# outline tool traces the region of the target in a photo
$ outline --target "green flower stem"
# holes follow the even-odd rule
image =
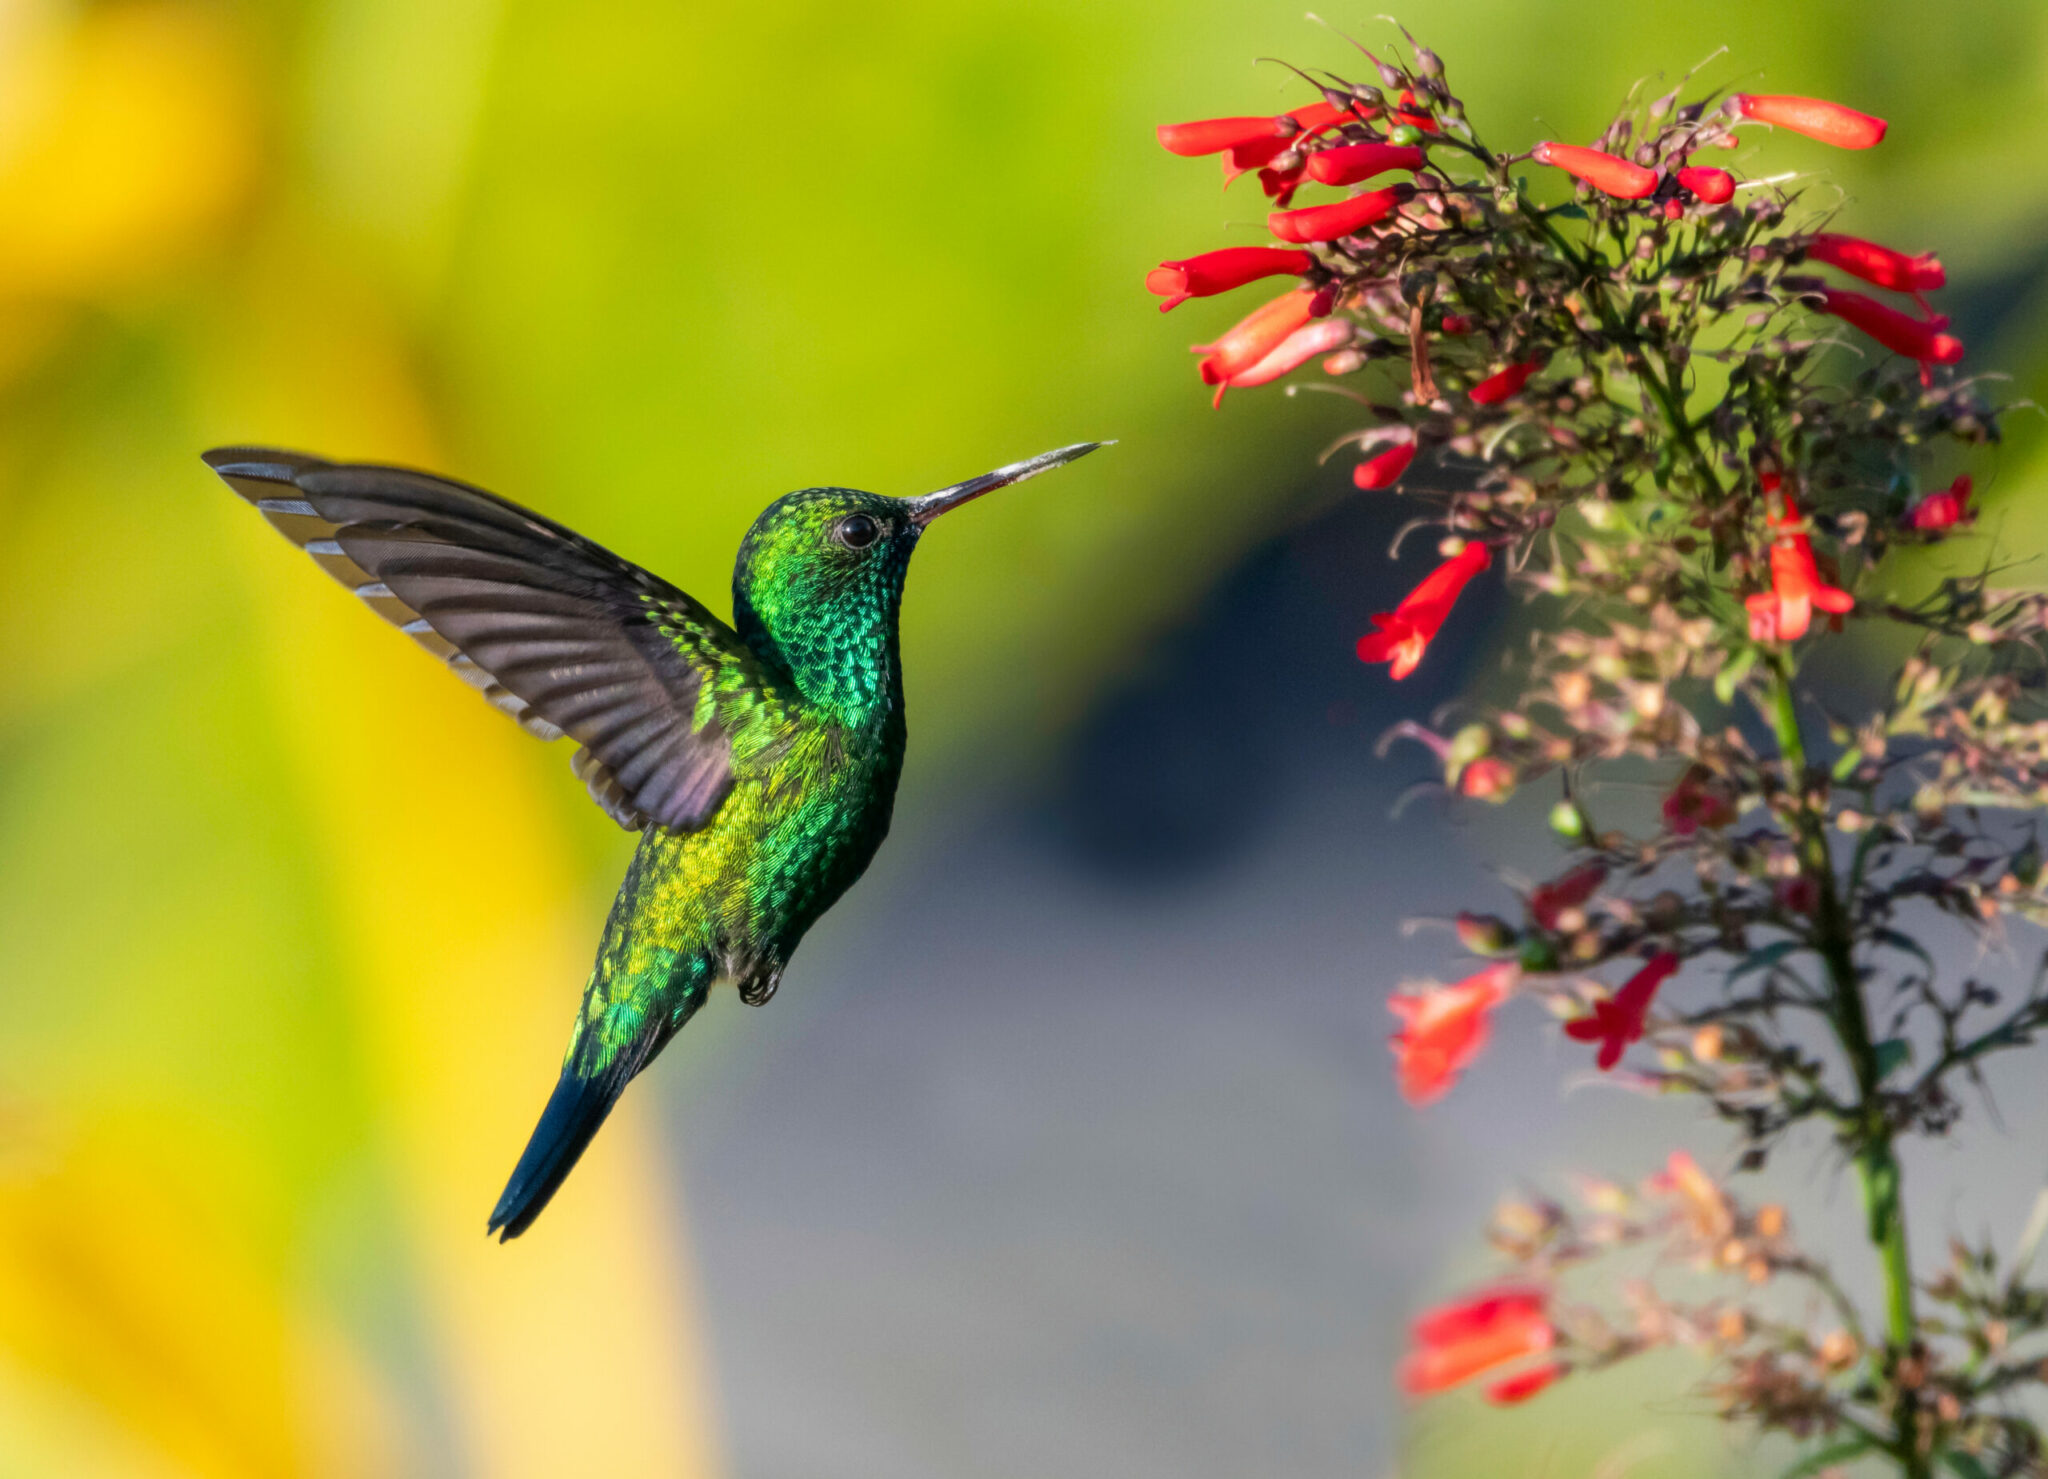
[[[1838,889],[1826,838],[1825,817],[1807,798],[1808,757],[1794,701],[1789,658],[1782,653],[1772,655],[1769,715],[1794,797],[1801,871],[1816,887],[1814,943],[1828,973],[1832,1026],[1850,1066],[1857,1090],[1852,1113],[1856,1165],[1867,1212],[1868,1236],[1879,1256],[1885,1299],[1888,1366],[1895,1368],[1914,1343],[1917,1331],[1906,1227],[1900,1192],[1901,1172],[1880,1100],[1880,1063],[1853,957],[1853,930]],[[1900,1386],[1894,1408],[1892,1453],[1909,1479],[1927,1479],[1930,1457],[1919,1451],[1916,1395]]]

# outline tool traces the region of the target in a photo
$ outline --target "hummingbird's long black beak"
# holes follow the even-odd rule
[[[920,497],[907,500],[913,525],[923,527],[945,512],[991,491],[1023,481],[1073,461],[1113,442],[1091,442],[1071,445],[1030,458]]]

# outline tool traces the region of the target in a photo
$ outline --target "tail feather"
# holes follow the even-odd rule
[[[632,1079],[644,1068],[705,1001],[717,965],[709,955],[691,959],[674,969],[638,1036],[617,1049],[601,1068],[593,1068],[580,1025],[557,1084],[489,1220],[488,1231],[506,1242],[526,1231],[560,1188]]]
[[[641,1065],[642,1055],[622,1052],[606,1069],[592,1076],[580,1075],[573,1064],[566,1066],[490,1218],[487,1231],[507,1241],[524,1233],[558,1190],[608,1116],[627,1083]]]

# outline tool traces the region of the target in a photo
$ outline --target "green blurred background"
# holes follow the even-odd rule
[[[352,0],[261,4],[0,2],[0,1108],[0,1475],[673,1475],[771,1471],[726,1441],[720,1368],[673,1158],[689,1116],[638,1093],[535,1235],[507,1250],[484,1242],[481,1221],[540,1103],[626,842],[584,799],[559,754],[532,743],[323,581],[202,469],[200,448],[245,439],[445,469],[557,516],[723,607],[734,544],[771,496],[818,481],[914,493],[1077,438],[1120,437],[1114,452],[949,522],[920,559],[905,615],[914,749],[897,849],[935,845],[945,816],[1044,773],[1113,685],[1317,498],[1312,457],[1344,420],[1337,400],[1242,392],[1213,414],[1185,352],[1246,306],[1197,302],[1163,320],[1139,284],[1152,263],[1257,237],[1263,202],[1153,144],[1156,122],[1295,106],[1304,94],[1260,55],[1345,67],[1346,47],[1278,0],[1213,8],[1130,0],[1003,5]],[[1404,17],[1443,55],[1478,124],[1498,145],[1590,137],[1632,81],[1730,49],[1710,80],[1839,97],[1893,121],[1883,149],[1850,158],[1782,137],[1752,169],[1826,169],[1856,231],[1945,255],[1973,362],[2038,379],[2048,205],[2048,8],[2015,0],[1733,0],[1687,7],[1561,0],[1442,0]],[[1498,1465],[1501,1441],[1558,1476],[1630,1459],[1588,1414],[1637,1404],[1643,1389],[1615,1386],[1447,1435],[1411,1467],[1441,1473]],[[2010,528],[2037,531],[2037,424],[2023,418],[1986,481]],[[1033,1472],[1014,1447],[967,1444],[985,1473]],[[912,1472],[850,1445],[824,1473]],[[1395,1441],[1379,1423],[1347,1436],[1362,1472]],[[1640,1472],[1697,1472],[1702,1459],[1651,1443]],[[774,1035],[783,1004],[733,1031]],[[1355,1073],[1383,1074],[1368,1032]],[[1384,39],[1366,15],[1330,19]]]

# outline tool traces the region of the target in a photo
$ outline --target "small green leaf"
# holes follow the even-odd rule
[[[1896,1070],[1912,1061],[1912,1048],[1910,1042],[1901,1038],[1890,1038],[1875,1045],[1875,1060],[1879,1081],[1887,1078]]]
[[[1993,1479],[1990,1470],[1973,1455],[1958,1451],[1950,1451],[1942,1455],[1942,1461],[1962,1479]]]
[[[1738,687],[1755,665],[1758,649],[1747,647],[1717,673],[1713,682],[1714,695],[1724,705],[1732,703]]]
[[[1829,1446],[1813,1453],[1782,1472],[1779,1479],[1802,1479],[1828,1467],[1857,1457],[1875,1447],[1869,1439],[1859,1436]]]
[[[1889,929],[1872,930],[1872,939],[1915,957],[1932,973],[1936,970],[1932,957],[1917,941],[1897,931]]]
[[[1757,970],[1766,970],[1777,965],[1804,947],[1801,941],[1785,940],[1772,943],[1753,951],[1728,972],[1726,980],[1731,984],[1743,976]]]

